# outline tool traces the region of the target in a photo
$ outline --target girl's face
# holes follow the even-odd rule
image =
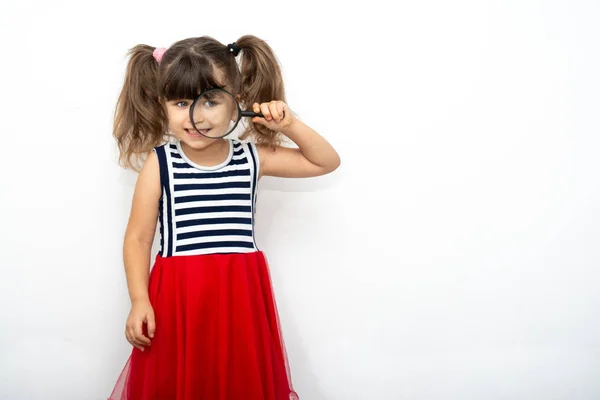
[[[221,136],[228,131],[237,114],[237,107],[234,107],[235,102],[223,102],[218,99],[210,98],[212,99],[201,99],[196,103],[194,119],[197,128],[203,130],[211,130],[204,133],[210,136]],[[177,100],[169,101],[165,103],[169,123],[169,127],[173,135],[178,139],[194,149],[199,150],[206,148],[218,141],[204,136],[196,131],[190,119],[190,108],[194,99],[179,99]]]

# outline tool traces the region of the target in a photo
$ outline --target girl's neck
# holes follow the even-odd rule
[[[229,141],[224,139],[217,139],[211,144],[201,149],[194,149],[182,141],[179,141],[180,147],[186,157],[195,164],[200,167],[204,167],[209,168],[217,166],[223,163],[228,159],[231,145]]]

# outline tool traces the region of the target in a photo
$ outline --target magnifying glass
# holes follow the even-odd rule
[[[243,111],[234,96],[226,90],[218,88],[213,88],[202,92],[193,102],[190,108],[190,119],[196,131],[207,138],[218,139],[226,136],[235,130],[242,117],[264,117],[263,113],[257,113],[250,111]]]

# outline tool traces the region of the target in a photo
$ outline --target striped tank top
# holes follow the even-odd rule
[[[182,150],[180,141],[169,143],[155,148],[159,161],[162,195],[159,204],[160,248],[159,255],[166,257],[181,255],[195,255],[225,253],[245,253],[258,251],[254,238],[254,219],[256,199],[256,190],[259,168],[258,153],[254,144],[228,139],[230,146],[229,154],[226,160],[219,165],[208,167],[198,165],[189,159]]]

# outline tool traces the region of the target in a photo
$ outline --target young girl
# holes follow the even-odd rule
[[[330,144],[315,131],[294,116],[286,104],[280,68],[270,46],[255,36],[247,35],[226,46],[210,37],[189,38],[178,42],[167,50],[140,45],[131,49],[124,85],[115,112],[114,136],[119,144],[122,165],[138,170],[138,161],[144,160],[135,188],[124,244],[124,262],[132,307],[126,323],[126,338],[134,347],[109,400],[226,400],[298,399],[291,380],[267,263],[264,254],[257,248],[254,238],[254,217],[257,183],[262,176],[309,177],[330,173],[340,165],[340,158]],[[190,105],[199,94],[211,88],[221,88],[234,95],[241,105],[251,105],[253,111],[264,115],[251,118],[239,141],[227,137],[215,139],[204,135],[214,120],[190,121]],[[160,223],[160,249],[150,274],[150,252],[158,219]],[[282,133],[297,144],[299,149],[280,147]]]

